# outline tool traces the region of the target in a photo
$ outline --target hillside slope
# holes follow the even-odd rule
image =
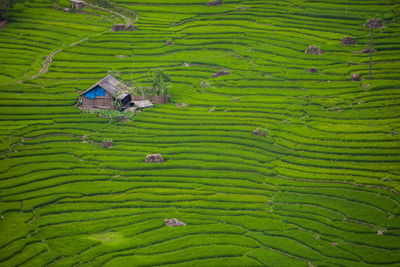
[[[136,32],[110,32],[112,25],[122,20],[118,14],[91,6],[77,13],[67,13],[62,10],[69,1],[35,0],[17,4],[13,9],[10,23],[0,31],[0,134],[1,139],[0,188],[0,266],[28,265],[147,266],[395,266],[400,264],[400,34],[398,1],[343,0],[339,1],[313,0],[262,1],[258,0],[224,0],[222,6],[206,6],[204,0],[179,1],[175,0],[112,0],[115,5],[139,15]],[[156,68],[163,68],[172,78],[171,103],[157,106],[139,113],[128,123],[112,122],[95,114],[84,113],[75,106],[79,94],[111,71],[121,80],[130,81],[133,69],[133,80],[142,85],[148,85],[148,72]],[[369,30],[364,23],[373,16],[382,19],[385,27],[374,31],[373,80],[368,79],[369,55],[360,52],[369,46]],[[146,154],[161,153],[166,161],[160,165],[144,163]],[[163,220],[177,218],[188,225],[174,228],[166,227]],[[325,52],[321,56],[304,53],[309,45],[317,45]],[[357,45],[340,45],[343,36],[355,37]],[[113,140],[114,146],[108,149],[101,148],[104,140]],[[230,71],[229,75],[212,78],[213,74],[221,70]],[[265,130],[265,137],[252,134],[257,127]],[[360,82],[351,81],[353,72],[363,76]],[[317,74],[307,72],[312,67],[318,68]],[[179,107],[175,103],[186,103],[188,107]]]

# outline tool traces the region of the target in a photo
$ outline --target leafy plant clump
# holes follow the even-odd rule
[[[141,86],[132,82],[130,83],[128,83],[128,84],[131,89],[129,92],[129,94],[133,95],[138,96],[152,95],[153,93],[153,89],[149,87]]]
[[[168,95],[170,86],[170,85],[167,84],[171,81],[170,76],[160,69],[156,69],[154,73],[150,76],[149,81],[151,82],[153,90],[153,94],[157,96],[163,96]]]
[[[149,77],[148,80],[151,84],[151,86],[150,87],[146,86],[141,86],[133,82],[127,83],[127,84],[131,89],[128,93],[132,95],[139,96],[151,96],[149,95],[158,96],[165,96],[169,94],[169,89],[171,86],[167,83],[171,82],[170,76],[163,71],[165,70],[157,69],[152,74],[148,73]]]
[[[110,123],[118,122],[122,120],[121,119],[125,117],[129,119],[131,119],[134,115],[134,113],[130,111],[126,111],[110,110],[85,110],[84,113],[91,114],[99,114],[97,115],[101,118],[106,118],[110,120]]]
[[[119,97],[121,94],[120,90],[119,92],[117,92],[115,97],[113,103],[114,108],[119,111],[120,110],[121,110],[122,105],[119,99]]]

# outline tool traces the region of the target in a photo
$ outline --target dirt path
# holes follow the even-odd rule
[[[45,55],[45,59],[42,64],[43,68],[39,70],[40,71],[31,77],[34,79],[38,77],[38,76],[47,72],[49,67],[52,63],[53,61],[53,57],[58,53],[64,50],[60,49],[56,51],[51,53],[50,55],[46,56]]]
[[[45,60],[42,62],[42,66],[43,66],[38,72],[31,77],[31,78],[35,79],[39,76],[44,74],[47,73],[47,72],[53,61],[53,57],[64,50],[64,48],[63,48],[49,54],[49,55],[45,56]],[[138,17],[137,13],[133,12],[135,11],[129,11],[131,12],[135,15],[134,19],[128,17],[122,14],[112,10],[98,6],[92,4],[86,3],[87,5],[88,6],[94,9],[97,9],[113,14],[122,18],[126,21],[127,24],[132,24],[137,21]],[[66,47],[72,47],[81,43],[88,40],[89,36],[84,38],[76,42],[70,44]],[[92,36],[97,36],[109,31],[110,30],[106,30],[106,31],[98,33]],[[29,78],[25,78],[24,80],[28,79]]]
[[[42,66],[43,66],[38,72],[31,77],[31,78],[35,79],[40,75],[47,73],[47,72],[53,61],[53,57],[57,54],[63,51],[66,48],[63,48],[51,53],[47,56],[45,56],[45,60],[42,62]],[[81,43],[88,40],[88,37],[86,37],[82,39],[73,43],[70,44],[66,47],[72,47]],[[107,30],[102,32],[92,35],[95,36],[100,35],[110,30]],[[21,79],[24,80],[26,79]]]
[[[130,18],[126,16],[121,13],[99,6],[94,5],[89,3],[86,3],[88,7],[90,7],[94,9],[98,9],[115,15],[121,17],[126,23],[127,24],[132,24],[137,21],[139,17],[137,13],[133,11],[130,10],[128,11],[133,13],[135,17],[134,18]]]

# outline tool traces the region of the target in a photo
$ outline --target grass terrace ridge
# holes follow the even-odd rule
[[[64,12],[72,5],[66,0],[18,1],[9,12],[9,21],[0,33],[0,266],[339,266],[400,266],[400,20],[398,0],[342,0],[288,0],[284,1],[224,0],[220,6],[206,6],[208,0],[125,0],[89,1],[85,8]],[[163,69],[170,77],[169,102],[137,113],[125,123],[92,112],[83,112],[77,107],[78,95],[111,71],[119,80],[146,87],[151,86],[148,73]],[[370,18],[382,20],[384,26],[373,30],[372,79],[368,79],[370,54],[361,52],[370,46],[370,28],[365,26]],[[111,31],[113,24],[134,24],[136,31]],[[163,164],[147,164],[146,155],[162,153]],[[319,55],[304,53],[309,45],[318,46],[324,53]],[[176,219],[186,224],[179,227],[166,226],[164,220]],[[356,38],[355,44],[341,45],[342,37]],[[351,81],[354,73],[360,74],[361,81]],[[108,149],[103,148],[104,141],[113,143]],[[212,75],[221,71],[227,75]],[[257,129],[264,134],[253,134]]]

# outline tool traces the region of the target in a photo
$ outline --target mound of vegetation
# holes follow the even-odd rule
[[[400,262],[400,194],[400,84],[397,4],[393,1],[350,0],[344,1],[225,1],[220,6],[208,6],[205,0],[175,1],[155,0],[91,1],[79,11],[65,12],[56,8],[52,0],[16,2],[9,11],[10,23],[0,31],[0,202],[0,266],[34,265],[39,266],[303,266],[398,266]],[[145,94],[170,95],[169,103],[133,114],[122,114],[130,120],[122,124],[120,112],[84,112],[77,107],[78,96],[101,79],[110,70],[122,81],[133,81]],[[112,25],[135,20],[136,31],[111,32]],[[164,163],[147,163],[145,158],[156,153],[162,155]],[[316,55],[304,53],[309,44],[323,49],[323,54]],[[356,44],[341,45],[343,36],[355,38]],[[212,76],[222,70],[229,70],[229,75]],[[356,72],[362,79],[354,83],[351,78]],[[368,24],[369,19],[380,20],[382,24]],[[372,47],[374,53],[364,53],[359,52]],[[59,1],[66,7],[69,1]]]

